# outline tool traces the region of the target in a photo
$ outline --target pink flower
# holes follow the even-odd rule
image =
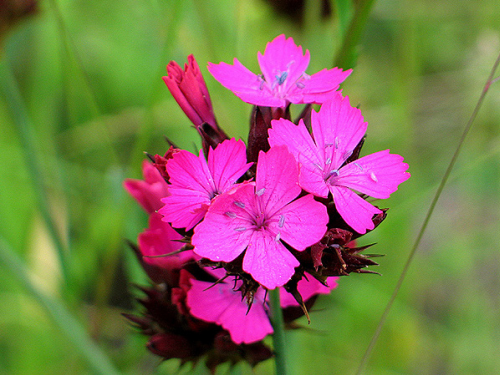
[[[195,258],[192,250],[184,251],[178,254],[165,256],[161,256],[177,251],[184,245],[179,241],[184,237],[179,234],[167,223],[162,220],[161,215],[157,213],[152,213],[149,219],[149,227],[138,236],[138,243],[142,258],[142,262],[145,269],[152,280],[159,283],[164,282],[166,277],[175,269],[179,269],[187,262]]]
[[[325,197],[331,192],[337,210],[348,225],[361,234],[374,228],[372,216],[382,212],[350,189],[353,189],[367,195],[380,199],[388,198],[397,189],[398,185],[409,178],[410,174],[406,172],[408,166],[400,155],[389,154],[389,150],[381,151],[361,158],[349,163],[345,163],[366,132],[367,124],[364,120],[359,109],[350,106],[348,97],[343,98],[338,92],[333,99],[325,103],[317,114],[314,110],[311,117],[312,129],[312,138],[302,121],[297,126],[286,119],[272,120],[272,127],[269,131],[269,142],[271,146],[286,145],[296,159],[300,166],[299,183],[302,188],[316,196]]]
[[[221,143],[213,151],[210,147],[208,154],[208,164],[202,152],[197,157],[188,151],[182,150],[175,154],[167,163],[167,169],[170,179],[169,196],[161,200],[166,205],[158,211],[164,216],[163,221],[171,222],[174,227],[189,230],[202,220],[213,198],[227,191],[248,169],[252,165],[246,163],[246,149],[244,143],[240,140],[231,139]]]
[[[128,179],[124,180],[124,187],[138,202],[149,214],[153,213],[163,206],[160,199],[168,195],[168,185],[157,169],[153,164],[147,161],[143,161],[143,172],[144,180]]]
[[[241,184],[215,200],[208,211],[203,222],[196,227],[192,240],[195,253],[214,261],[231,262],[246,250],[243,261],[243,270],[251,275],[258,282],[270,290],[283,285],[290,279],[299,263],[282,242],[301,252],[320,240],[324,235],[328,218],[326,207],[309,195],[294,200],[301,192],[298,182],[298,167],[293,157],[285,147],[275,147],[266,153],[260,152],[257,168],[256,182]]]
[[[248,344],[262,339],[273,331],[272,327],[266,312],[265,303],[264,299],[266,294],[264,289],[259,288],[255,294],[253,303],[249,311],[247,303],[242,298],[241,292],[234,290],[240,288],[243,281],[233,281],[223,282],[213,285],[213,283],[191,279],[192,286],[188,292],[187,297],[187,304],[190,309],[190,313],[197,318],[220,325],[230,333],[232,341],[238,344],[244,343]]]
[[[162,77],[172,95],[181,108],[195,126],[198,126],[204,123],[207,123],[216,128],[217,124],[213,111],[211,100],[204,80],[197,63],[193,55],[188,55],[188,64],[185,64],[184,70],[174,61],[169,62],[167,69],[168,76]]]
[[[191,287],[187,294],[187,304],[192,315],[199,319],[218,324],[229,332],[233,341],[238,344],[243,343],[247,344],[264,339],[267,335],[273,333],[273,329],[270,323],[268,315],[268,309],[265,290],[260,287],[255,294],[253,302],[250,308],[242,297],[239,290],[243,281],[226,280],[215,285],[213,283],[191,279]],[[304,301],[318,294],[327,294],[337,286],[336,277],[329,278],[329,287],[325,286],[309,275],[309,281],[304,278],[298,284],[298,290]],[[283,308],[299,305],[292,295],[281,288],[280,292],[281,304]],[[226,273],[222,270],[212,270],[208,272],[220,279]]]
[[[234,66],[223,62],[219,64],[209,63],[208,69],[213,76],[225,87],[233,91],[239,98],[248,103],[260,106],[279,107],[286,107],[290,102],[295,104],[306,103],[313,103],[320,104],[327,100],[338,89],[340,84],[348,77],[352,70],[343,71],[339,68],[325,69],[311,76],[304,73],[310,61],[309,50],[303,56],[302,47],[295,44],[292,38],[286,39],[285,35],[280,35],[267,45],[264,54],[258,53],[258,60],[263,75],[256,75],[243,66],[238,60],[234,58]]]
[[[219,143],[228,138],[226,134],[220,129],[215,118],[211,101],[206,85],[197,63],[192,55],[188,55],[188,61],[183,70],[176,62],[172,61],[167,65],[168,76],[164,76],[163,79],[172,95],[180,107],[195,126],[203,139],[204,149],[208,149],[209,146],[214,147]]]

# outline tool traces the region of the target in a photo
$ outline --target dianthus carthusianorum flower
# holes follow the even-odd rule
[[[253,73],[245,67],[235,58],[233,66],[223,62],[219,64],[209,63],[208,69],[213,76],[225,87],[229,89],[242,100],[248,103],[260,106],[279,107],[284,107],[291,103],[312,103],[321,104],[333,95],[352,70],[343,71],[338,68],[324,69],[319,72],[309,76],[305,72],[309,64],[310,58],[308,49],[303,55],[302,47],[295,44],[292,38],[286,39],[285,35],[280,35],[267,44],[264,54],[258,53],[258,61],[263,75],[258,75]]]
[[[364,121],[360,110],[350,105],[348,97],[343,98],[338,92],[333,99],[324,103],[318,113],[313,111],[311,115],[312,138],[302,121],[297,125],[285,119],[273,120],[272,127],[269,131],[269,142],[270,146],[286,145],[300,165],[299,184],[305,190],[319,197],[327,197],[331,193],[337,210],[346,223],[359,233],[363,233],[374,228],[373,216],[382,212],[352,190],[380,199],[388,198],[397,189],[398,185],[409,178],[410,174],[406,172],[408,166],[400,155],[390,154],[388,149],[346,163],[365,134],[367,125]]]
[[[203,218],[214,197],[227,191],[246,171],[252,165],[246,163],[246,149],[244,143],[240,140],[231,139],[223,142],[217,146],[214,150],[210,148],[208,154],[208,164],[201,150],[198,157],[188,151],[182,150],[174,154],[167,164],[167,169],[170,179],[169,191],[170,195],[161,200],[166,205],[158,211],[164,216],[164,220],[172,223],[172,227],[191,229]]]
[[[269,320],[266,293],[262,288],[258,289],[253,297],[253,302],[250,308],[239,292],[243,282],[232,277],[214,285],[210,282],[192,279],[191,287],[187,293],[187,304],[192,315],[199,319],[219,324],[230,333],[232,340],[238,344],[244,343],[249,344],[263,339],[269,334],[274,332]],[[298,291],[305,302],[318,294],[327,294],[337,287],[336,277],[328,278],[328,286],[323,285],[316,279],[309,277],[310,279],[303,278],[298,283]],[[300,305],[289,292],[288,294],[282,287],[280,295],[282,308]],[[225,271],[221,269],[206,270],[215,277],[221,278],[225,275]]]
[[[315,200],[310,194],[294,200],[301,192],[298,182],[298,172],[297,163],[285,147],[276,147],[270,149],[267,153],[261,152],[259,156],[255,183],[242,183],[217,198],[210,207],[203,222],[198,225],[192,238],[195,253],[216,262],[231,262],[244,252],[243,270],[248,273],[259,283],[270,290],[283,285],[290,279],[299,263],[282,242],[301,252],[320,240],[326,231],[328,219],[326,207]]]

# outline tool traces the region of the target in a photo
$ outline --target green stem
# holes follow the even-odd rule
[[[437,203],[454,166],[457,160],[466,138],[472,126],[483,103],[485,97],[492,83],[498,80],[493,78],[500,63],[500,53],[494,64],[480,96],[472,113],[466,125],[454,154],[452,157],[439,185],[413,246],[392,294],[381,317],[374,334],[366,351],[361,361],[356,374],[361,374],[364,369],[376,343],[390,311],[397,296],[421,241]]]
[[[356,49],[363,32],[370,13],[375,0],[361,0],[356,6],[355,12],[345,36],[341,47],[334,62],[334,66],[344,69],[352,68],[355,64],[357,57]]]
[[[95,373],[106,375],[118,375],[118,371],[114,367],[104,352],[89,339],[88,335],[82,326],[61,303],[48,297],[31,281],[23,264],[19,258],[3,239],[4,238],[0,238],[0,264],[6,267],[12,274],[31,294],[44,309],[56,325],[66,336],[71,341],[75,348],[87,361]]]
[[[36,137],[25,105],[16,80],[4,56],[3,60],[0,64],[1,85],[8,105],[10,109],[24,150],[25,159],[26,164],[31,176],[39,209],[56,249],[63,278],[67,282],[69,277],[67,257],[69,252],[64,243],[54,221],[50,211],[49,200],[46,191],[46,186],[42,171],[43,170],[38,156],[39,153],[35,146],[36,142]]]
[[[276,289],[269,291],[271,314],[271,319],[274,331],[273,336],[274,352],[275,356],[276,372],[277,375],[287,375],[286,364],[286,355],[284,325],[283,315],[280,300],[280,289],[276,287]]]

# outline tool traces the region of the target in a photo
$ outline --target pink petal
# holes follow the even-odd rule
[[[298,184],[298,169],[297,164],[293,156],[285,146],[272,147],[267,153],[261,151],[259,154],[256,176],[256,186],[255,190],[268,216],[272,216],[276,211],[280,209],[300,194],[301,190]]]
[[[299,282],[297,286],[299,292],[304,302],[310,298],[316,295],[321,294],[328,294],[334,289],[338,286],[337,279],[340,279],[337,277],[329,277],[327,280],[328,286],[326,286],[321,283],[316,279],[310,275],[305,274],[307,278],[302,278]],[[292,294],[287,292],[283,288],[280,292],[281,307],[285,308],[291,306],[299,306],[298,302],[295,299]]]
[[[249,183],[236,186],[228,192],[216,198],[207,213],[203,222],[196,226],[192,239],[192,243],[195,247],[194,252],[200,256],[207,258],[213,261],[220,261],[229,262],[233,260],[244,251],[251,241],[252,232],[249,228],[251,218],[246,211],[252,208],[255,203],[254,198],[254,185]]]
[[[143,169],[144,180],[128,179],[124,180],[124,187],[128,192],[144,209],[144,210],[150,214],[162,207],[161,198],[168,196],[168,185],[157,169],[153,164],[144,160],[142,169]]]
[[[383,199],[389,198],[390,194],[397,190],[399,184],[410,178],[410,174],[406,172],[408,165],[403,162],[403,157],[399,155],[389,154],[389,150],[384,150],[361,158],[344,166],[339,171],[340,175],[335,182],[336,185],[345,186],[376,198]]]
[[[243,261],[243,270],[251,274],[254,279],[266,288],[271,289],[282,286],[288,282],[295,272],[295,267],[299,266],[298,260],[286,249],[282,243],[266,231],[254,231],[251,241],[251,246],[248,247]]]
[[[173,194],[161,200],[165,205],[157,211],[164,216],[163,220],[172,223],[172,226],[176,228],[186,228],[186,230],[190,230],[203,219],[210,203],[207,195],[202,192],[185,189],[172,189]]]
[[[181,268],[184,263],[193,259],[193,251],[187,251],[174,255],[167,255],[180,249],[183,245],[180,241],[183,237],[179,234],[167,223],[162,221],[160,213],[151,213],[149,220],[149,227],[138,236],[138,246],[143,257],[142,260],[146,271],[153,281],[158,282],[163,282],[168,271]],[[162,256],[153,258],[149,256]]]
[[[256,105],[276,107],[282,106],[283,100],[275,97],[268,91],[263,89],[263,80],[257,75],[253,73],[245,67],[236,59],[233,60],[234,65],[230,65],[226,63],[222,62],[218,64],[209,63],[208,68],[209,72],[225,87],[230,90],[243,101]]]
[[[311,115],[311,122],[314,139],[319,151],[324,150],[325,156],[325,163],[334,168],[339,168],[352,152],[364,135],[368,124],[364,121],[360,110],[350,105],[348,97],[343,98],[341,94],[337,93],[332,99],[324,103],[318,113],[313,111]]]
[[[166,205],[158,211],[164,216],[164,220],[172,223],[173,227],[190,229],[200,221],[203,217],[214,193],[214,186],[212,178],[205,159],[201,150],[199,158],[187,151],[181,150],[170,159],[167,164],[167,170],[170,177],[171,186],[169,190],[171,195],[161,200]]]
[[[285,35],[281,34],[267,45],[264,54],[258,53],[258,59],[260,67],[267,84],[273,91],[277,89],[276,84],[277,78],[285,71],[287,75],[282,85],[284,94],[292,88],[308,67],[310,59],[309,50],[303,56],[302,48],[294,43],[293,38],[286,39]]]
[[[333,97],[337,95],[336,91],[341,83],[351,74],[352,69],[345,71],[339,68],[334,68],[329,70],[325,69],[310,76],[303,78],[296,84],[294,89],[288,94],[287,98],[290,102],[298,104],[303,103],[309,103],[322,104]]]
[[[330,190],[333,196],[335,205],[337,210],[346,223],[354,229],[358,233],[362,234],[366,233],[366,230],[370,230],[374,228],[374,225],[372,220],[373,215],[383,212],[378,209],[349,189],[344,187],[334,186],[330,186]]]
[[[299,163],[300,167],[299,178],[299,183],[302,188],[315,195],[324,197],[328,197],[328,189],[323,177],[322,165],[324,165],[323,152],[319,152],[304,124],[302,120],[296,125],[286,119],[272,120],[272,129],[269,129],[269,143],[271,147],[285,145]]]
[[[192,286],[187,295],[187,303],[190,309],[192,315],[200,319],[218,324],[229,331],[232,340],[237,344],[243,343],[247,344],[261,340],[273,331],[265,310],[263,306],[263,302],[262,290],[258,291],[253,304],[249,311],[246,303],[241,297],[241,292],[235,292],[232,288],[232,283],[220,283],[208,289],[212,283],[195,280],[192,280]]]
[[[221,193],[225,191],[229,188],[248,170],[252,163],[246,164],[246,146],[242,140],[237,141],[234,139],[227,140],[218,145],[214,150],[209,150],[208,161],[208,167],[211,173],[216,192]]]
[[[272,225],[273,230],[280,233],[280,238],[295,249],[301,251],[321,240],[326,232],[329,219],[326,206],[319,202],[315,201],[313,195],[309,194],[292,202],[276,213],[277,220]]]

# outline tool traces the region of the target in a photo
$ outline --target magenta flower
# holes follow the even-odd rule
[[[241,287],[243,281],[233,281],[223,282],[213,285],[213,283],[191,279],[192,286],[187,294],[187,304],[192,315],[197,318],[220,325],[230,333],[232,341],[238,344],[244,343],[247,344],[258,341],[262,339],[273,332],[273,330],[266,312],[265,303],[264,299],[266,294],[264,289],[260,288],[255,292],[253,303],[250,309],[239,291],[235,290]],[[222,270],[222,271],[221,278],[226,272]]]
[[[193,55],[188,55],[188,64],[185,64],[184,70],[174,61],[169,62],[167,69],[168,76],[162,77],[172,95],[180,107],[195,126],[202,138],[205,151],[209,146],[214,147],[219,143],[228,138],[226,134],[219,127],[215,118],[211,101],[208,90],[198,65]]]
[[[272,127],[269,131],[269,142],[271,146],[286,145],[300,165],[299,184],[305,190],[317,196],[326,197],[331,192],[337,210],[347,224],[361,234],[374,228],[372,216],[382,212],[350,189],[380,199],[388,198],[397,189],[399,184],[411,177],[406,171],[408,166],[400,155],[389,154],[389,150],[381,151],[361,158],[349,163],[345,163],[366,132],[367,124],[363,119],[360,110],[350,105],[348,97],[343,98],[339,92],[333,99],[325,103],[317,114],[314,110],[311,117],[312,137],[301,120],[298,126],[287,120],[272,120]]]
[[[343,71],[339,68],[325,69],[310,76],[304,72],[309,64],[310,57],[308,49],[303,56],[302,47],[295,44],[292,38],[286,39],[285,35],[280,35],[267,45],[264,54],[258,53],[258,61],[263,75],[257,75],[248,70],[235,57],[233,66],[223,62],[219,64],[209,63],[208,70],[223,86],[229,89],[242,100],[248,103],[260,106],[279,107],[284,107],[291,103],[313,103],[320,104],[329,99],[343,81],[348,77],[352,70]]]
[[[226,280],[215,285],[209,282],[191,279],[191,287],[187,294],[187,303],[191,314],[199,319],[219,324],[230,333],[232,341],[238,344],[244,343],[249,344],[263,339],[269,334],[274,332],[269,320],[265,289],[259,288],[255,294],[253,302],[250,308],[242,297],[239,290],[243,281]],[[318,294],[327,294],[337,286],[336,277],[328,278],[329,285],[325,286],[309,275],[310,280],[303,279],[299,281],[297,288],[304,301]],[[281,288],[280,292],[281,304],[283,308],[299,305],[292,295]],[[208,271],[214,276],[221,279],[226,271],[218,269]]]
[[[243,270],[251,275],[258,282],[270,290],[283,285],[290,279],[299,263],[282,242],[301,252],[320,240],[324,235],[328,218],[326,207],[309,195],[294,200],[301,192],[298,182],[298,167],[293,157],[284,146],[270,149],[267,153],[261,152],[259,156],[255,183],[243,183],[217,198],[210,207],[203,222],[196,227],[192,240],[196,254],[214,261],[230,262],[245,251],[243,262]]]
[[[172,158],[167,163],[167,171],[170,177],[169,196],[161,200],[166,205],[158,211],[164,216],[163,220],[172,223],[172,227],[191,229],[202,220],[213,198],[227,191],[248,169],[252,165],[246,163],[246,151],[245,144],[240,140],[231,139],[221,143],[214,150],[210,148],[208,154],[208,164],[201,150],[198,157],[188,151],[182,150],[174,154]]]
[[[168,190],[168,185],[155,166],[151,163],[147,161],[143,161],[143,172],[144,180],[130,179],[126,179],[124,182],[124,187],[137,201],[144,209],[144,210],[150,214],[156,211],[162,207],[161,199],[169,195]]]
[[[174,61],[169,62],[167,69],[168,76],[162,77],[172,95],[181,108],[195,126],[199,126],[205,122],[216,128],[217,124],[213,111],[211,100],[204,80],[197,63],[193,55],[188,55],[188,64],[185,64],[184,70]]]

